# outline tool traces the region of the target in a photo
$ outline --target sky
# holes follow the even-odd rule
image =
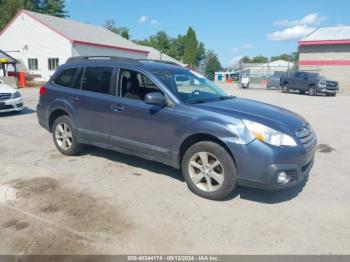
[[[243,56],[253,56],[261,54],[269,57],[283,53],[290,53],[297,50],[297,41],[319,27],[350,25],[350,1],[346,0],[264,0],[238,0],[109,0],[66,0],[66,7],[71,19],[98,25],[103,25],[106,19],[114,18],[118,26],[124,26],[129,27],[132,39],[144,39],[160,31],[166,31],[168,35],[175,37],[179,34],[185,34],[189,26],[193,27],[197,34],[197,39],[203,42],[207,49],[212,49],[218,56],[223,66],[228,66]]]

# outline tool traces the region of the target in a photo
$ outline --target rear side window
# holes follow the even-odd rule
[[[83,76],[81,80],[81,89],[87,91],[95,92],[105,94],[109,94],[109,89],[112,75],[113,69],[112,67],[86,67]]]
[[[78,70],[78,68],[70,68],[62,71],[59,75],[54,81],[55,84],[65,87],[71,87],[73,81],[76,74]]]

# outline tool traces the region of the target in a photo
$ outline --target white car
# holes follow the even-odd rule
[[[23,110],[23,99],[19,91],[7,85],[1,80],[0,81],[0,113],[7,112],[17,111],[18,112]]]

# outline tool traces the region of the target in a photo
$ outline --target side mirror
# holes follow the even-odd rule
[[[147,94],[146,94],[144,98],[144,102],[148,104],[153,105],[164,106],[166,104],[166,100],[163,94],[159,92],[152,92]]]

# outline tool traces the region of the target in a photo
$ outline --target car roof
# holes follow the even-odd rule
[[[70,57],[67,61],[62,67],[80,66],[106,65],[104,66],[131,66],[137,68],[143,69],[148,71],[163,70],[188,70],[188,69],[174,63],[166,61],[151,60],[145,59],[135,59],[118,57],[102,56],[80,56],[78,57]]]

